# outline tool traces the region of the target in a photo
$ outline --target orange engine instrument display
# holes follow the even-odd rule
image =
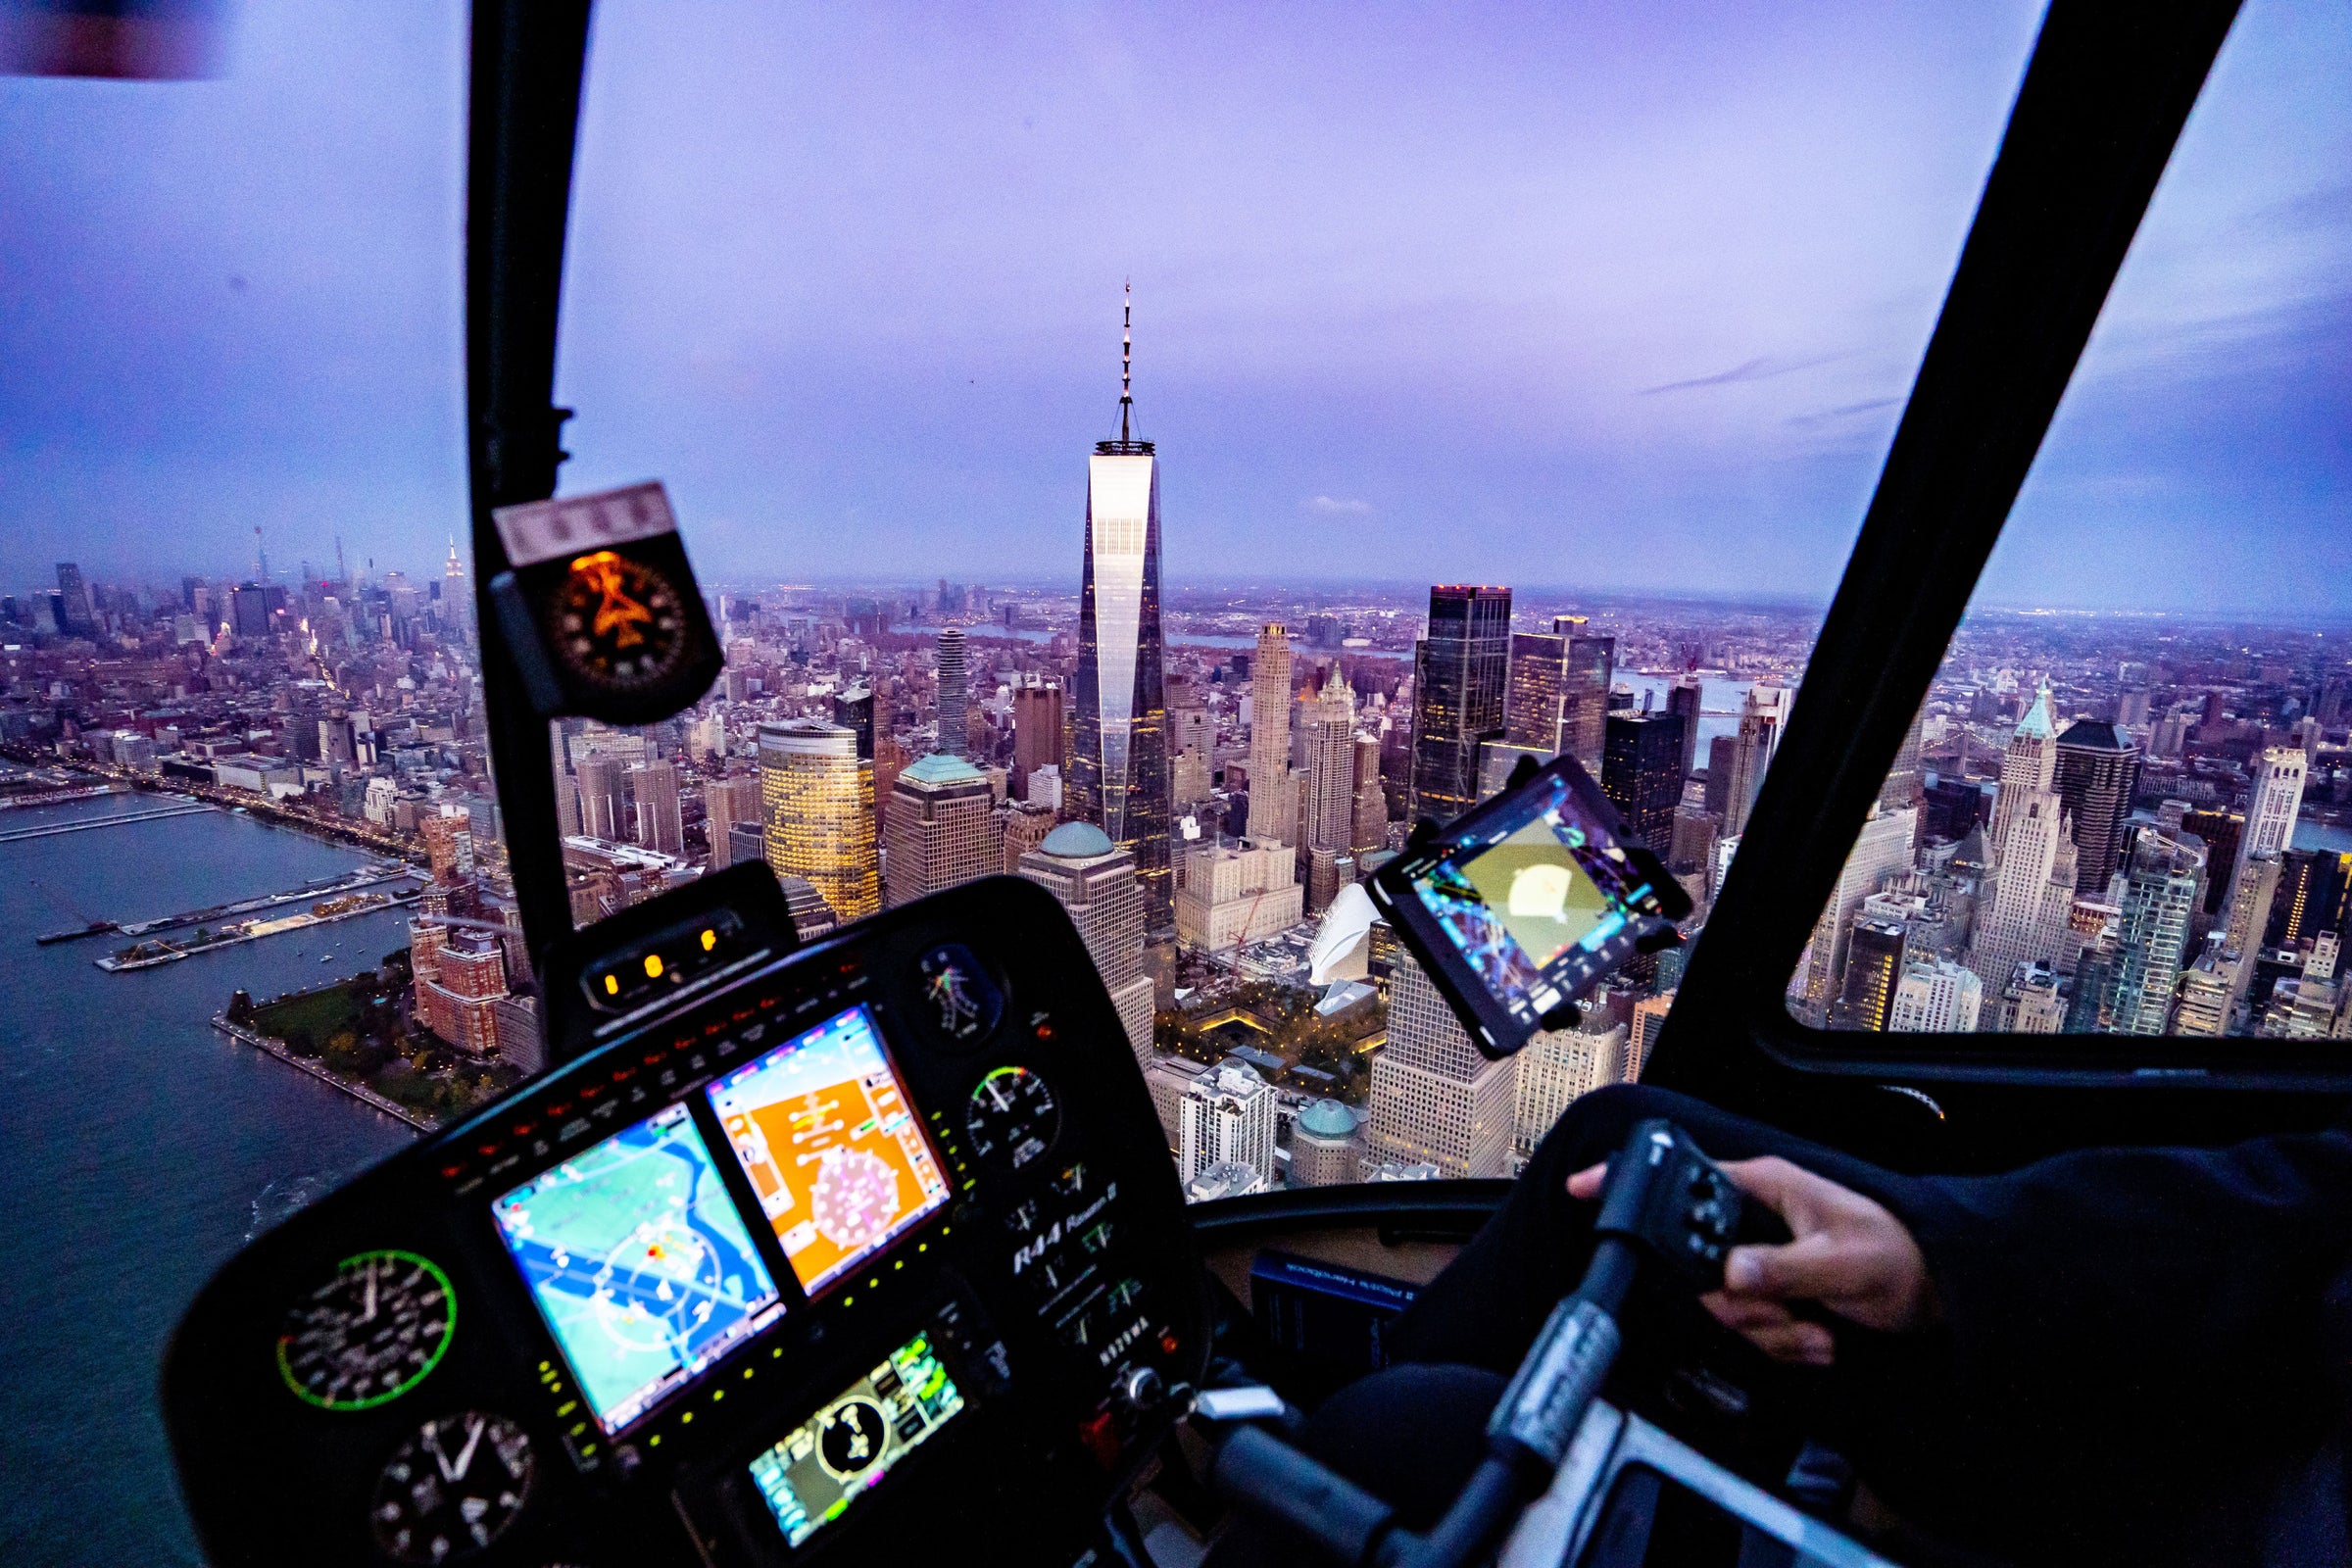
[[[949,1185],[898,1081],[868,1010],[858,1005],[843,1012],[714,1082],[707,1093],[803,1288],[812,1296],[948,1200]]]

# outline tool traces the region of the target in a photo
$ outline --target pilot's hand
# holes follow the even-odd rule
[[[1788,1245],[1737,1247],[1727,1260],[1724,1289],[1700,1298],[1712,1314],[1779,1361],[1825,1366],[1834,1359],[1835,1342],[1827,1326],[1795,1317],[1787,1302],[1811,1300],[1861,1326],[1890,1333],[1916,1332],[1936,1322],[1940,1309],[1919,1247],[1901,1222],[1878,1202],[1776,1156],[1723,1163],[1720,1168],[1742,1192],[1779,1213],[1793,1235]],[[1569,1195],[1590,1201],[1600,1195],[1605,1166],[1595,1165],[1570,1177]]]

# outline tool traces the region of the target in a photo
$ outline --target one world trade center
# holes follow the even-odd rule
[[[1173,889],[1170,865],[1170,785],[1160,604],[1158,477],[1153,443],[1134,437],[1132,423],[1130,305],[1123,324],[1120,433],[1098,443],[1090,459],[1079,660],[1074,681],[1075,719],[1068,794],[1072,816],[1097,823],[1113,842],[1132,853],[1147,902],[1147,926],[1155,933],[1173,926]]]

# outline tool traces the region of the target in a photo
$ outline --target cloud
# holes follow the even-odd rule
[[[1356,499],[1342,499],[1319,495],[1302,503],[1302,510],[1324,515],[1369,515],[1374,510],[1368,502]]]
[[[1786,422],[1792,426],[1809,427],[1889,408],[1901,406],[1905,400],[1900,397],[1886,397],[1863,401],[1810,414],[1791,416]]]
[[[1665,383],[1642,389],[1640,395],[1646,396],[1670,392],[1765,379],[1831,363],[1844,356],[1838,355],[1825,355],[1793,360],[1769,356],[1752,359],[1729,369],[1708,375]]]

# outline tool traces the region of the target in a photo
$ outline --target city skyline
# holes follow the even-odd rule
[[[1119,277],[1132,272],[1154,344],[1147,434],[1187,452],[1166,492],[1172,586],[1256,566],[1301,580],[1373,568],[1396,581],[1564,579],[1595,590],[1825,597],[1843,563],[2032,40],[2033,7],[1974,20],[1852,17],[1827,5],[1699,31],[1664,21],[1368,28],[1326,60],[1278,30],[1231,76],[1236,17],[1104,28],[1014,12],[990,38],[870,36],[799,12],[753,25],[716,12],[678,34],[622,4],[600,9],[585,122],[559,400],[576,408],[566,490],[663,473],[708,580],[868,576],[896,562],[1040,578],[1065,571],[1081,495],[1060,457],[1101,394],[1091,335]],[[0,352],[27,370],[0,394],[0,503],[28,551],[117,574],[163,529],[219,564],[239,561],[257,519],[283,563],[364,535],[423,573],[464,507],[458,336],[461,25],[373,30],[250,7],[223,80],[186,85],[0,81],[0,191],[25,218],[0,245],[24,308],[0,318]],[[1987,603],[2336,614],[2352,608],[2345,331],[2352,214],[2335,172],[2352,160],[2351,27],[2335,13],[2257,0],[2224,52],[1984,585]],[[797,230],[712,229],[710,179],[730,176],[821,224],[853,268],[815,266]],[[1145,201],[1073,177],[1107,126]],[[285,166],[221,180],[218,164],[258,137],[303,145]],[[1428,114],[1469,73],[1493,76],[1492,103],[1442,127]],[[1004,73],[944,74],[956,49],[996,51]],[[890,106],[867,129],[844,130],[845,94]],[[682,100],[723,105],[706,127],[679,122]],[[839,160],[776,158],[776,146],[836,148]],[[707,89],[774,67],[756,92]],[[1293,102],[1316,104],[1330,123],[1299,127]],[[1528,56],[1497,69],[1502,31]]]

